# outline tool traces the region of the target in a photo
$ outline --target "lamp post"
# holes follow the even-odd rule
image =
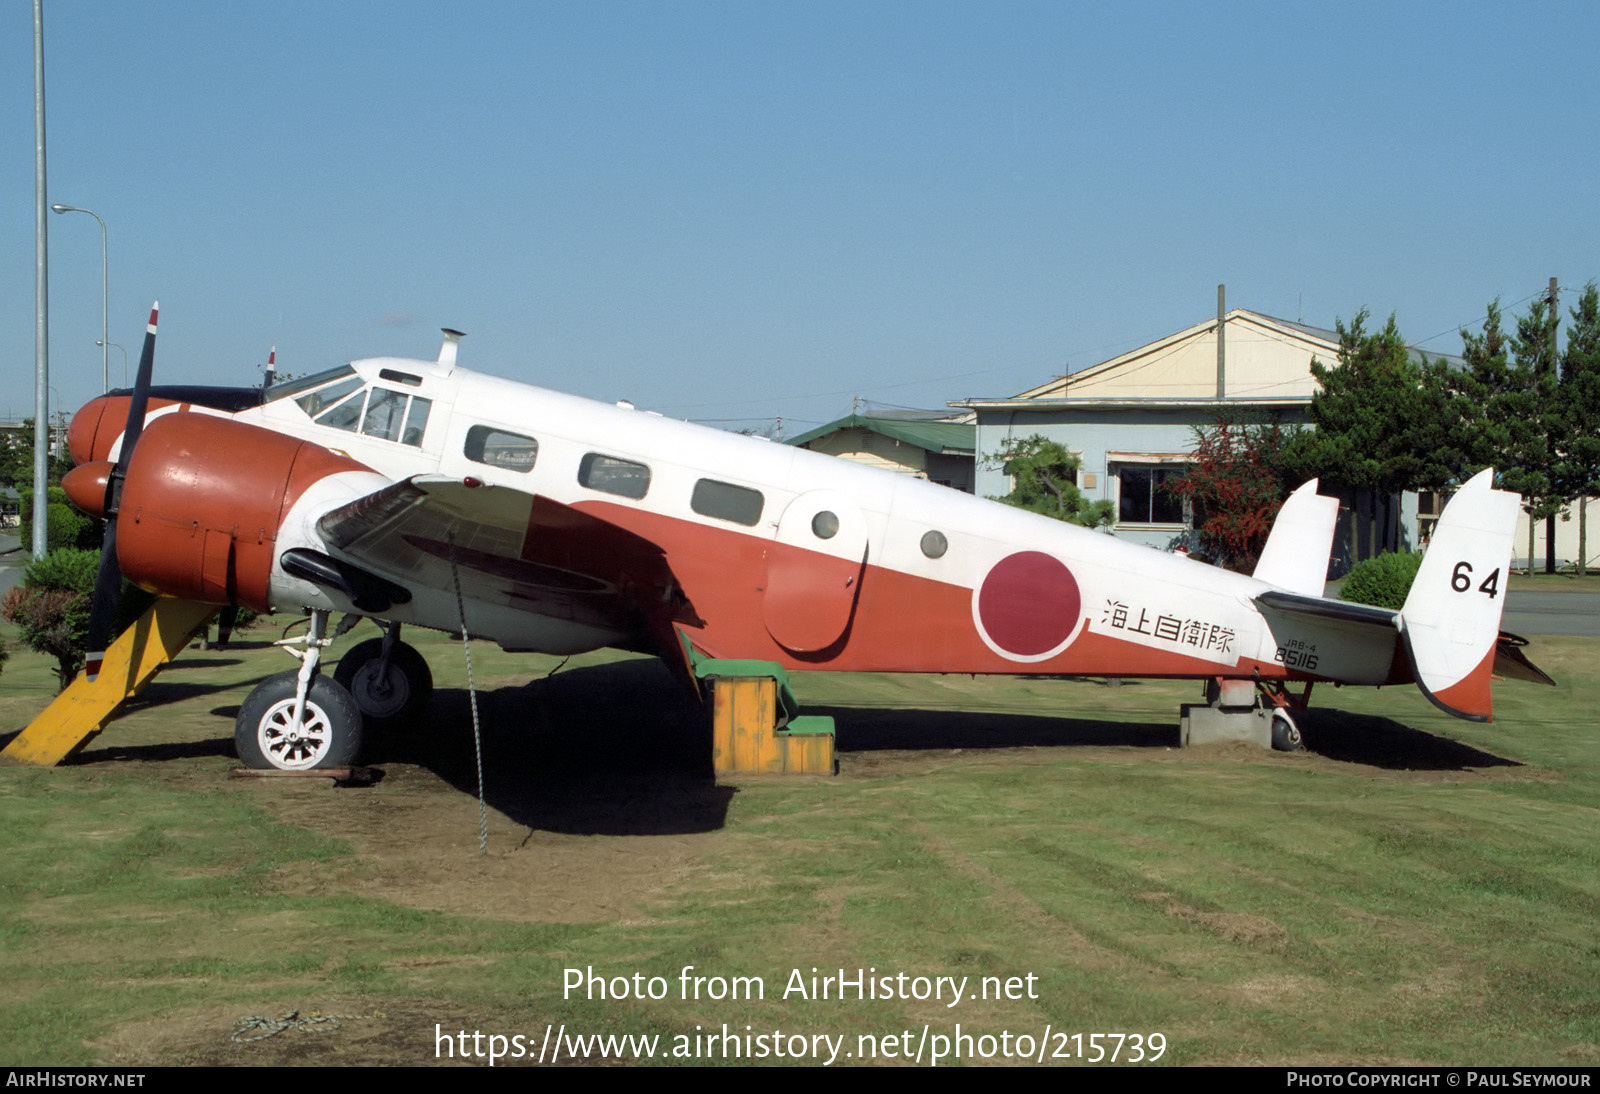
[[[127,350],[119,344],[113,343],[109,343],[112,348],[116,348],[123,354],[123,388],[127,388],[127,377],[126,373],[127,367]],[[102,346],[103,350],[108,343],[100,340],[96,344]]]
[[[85,213],[93,217],[99,222],[102,239],[102,338],[99,343],[102,349],[102,394],[109,390],[107,355],[108,336],[107,321],[107,264],[106,231],[105,223],[99,215],[90,210],[61,204],[53,204],[50,209],[58,214],[73,212]]]

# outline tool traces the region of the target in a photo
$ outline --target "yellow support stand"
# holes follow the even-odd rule
[[[102,730],[123,703],[138,693],[163,667],[185,649],[193,636],[220,610],[215,606],[162,597],[107,649],[101,672],[92,683],[82,673],[0,753],[0,761],[52,767],[77,751]]]
[[[833,722],[829,717],[794,718],[781,728],[776,724],[780,713],[778,683],[771,675],[755,676],[717,676],[713,678],[713,764],[716,774],[835,774]]]

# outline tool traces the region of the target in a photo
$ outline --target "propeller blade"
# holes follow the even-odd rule
[[[153,358],[159,307],[158,301],[152,308],[137,372],[118,462],[107,483],[104,513],[107,519],[96,583],[91,602],[85,674],[90,681],[97,679],[111,635],[120,601],[122,577],[116,555],[116,522],[122,484],[135,446],[143,429],[153,370]]]

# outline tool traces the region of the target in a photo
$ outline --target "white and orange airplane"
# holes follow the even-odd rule
[[[106,566],[151,591],[206,603],[312,614],[301,669],[265,680],[242,706],[236,736],[241,759],[254,766],[294,769],[347,764],[360,746],[362,725],[414,715],[432,687],[425,661],[397,637],[404,624],[469,633],[512,650],[564,654],[610,646],[658,654],[689,681],[693,657],[762,659],[791,668],[926,673],[1062,674],[1206,679],[1217,702],[1255,704],[1280,749],[1300,745],[1293,715],[1316,682],[1375,685],[1415,682],[1438,707],[1465,719],[1488,720],[1495,660],[1526,663],[1499,631],[1519,496],[1495,489],[1488,470],[1469,480],[1449,503],[1404,609],[1397,612],[1322,597],[1338,504],[1307,482],[1284,505],[1254,574],[1248,577],[914,479],[799,449],[477,373],[457,366],[459,334],[450,330],[436,360],[366,359],[266,389],[150,388],[155,312],[133,394],[98,397],[75,415],[68,438],[77,466],[64,484],[80,508],[112,516]],[[334,611],[379,620],[387,635],[353,647],[330,680],[317,669]],[[104,650],[110,613],[98,606],[94,648]]]

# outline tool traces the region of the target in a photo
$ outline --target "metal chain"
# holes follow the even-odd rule
[[[267,1039],[295,1028],[307,1028],[326,1027],[327,1031],[339,1028],[343,1021],[366,1020],[386,1017],[382,1012],[360,1015],[324,1015],[314,1011],[303,1018],[297,1010],[279,1019],[272,1019],[261,1016],[249,1016],[239,1019],[229,1039],[235,1042],[245,1043]]]
[[[480,821],[479,841],[480,845],[480,857],[487,857],[487,820],[485,799],[479,714],[474,685],[469,641],[464,610],[464,600],[460,583],[456,555],[455,530],[453,526],[447,529],[447,538],[449,546],[449,558],[458,606],[458,614],[465,657],[476,756]]]

